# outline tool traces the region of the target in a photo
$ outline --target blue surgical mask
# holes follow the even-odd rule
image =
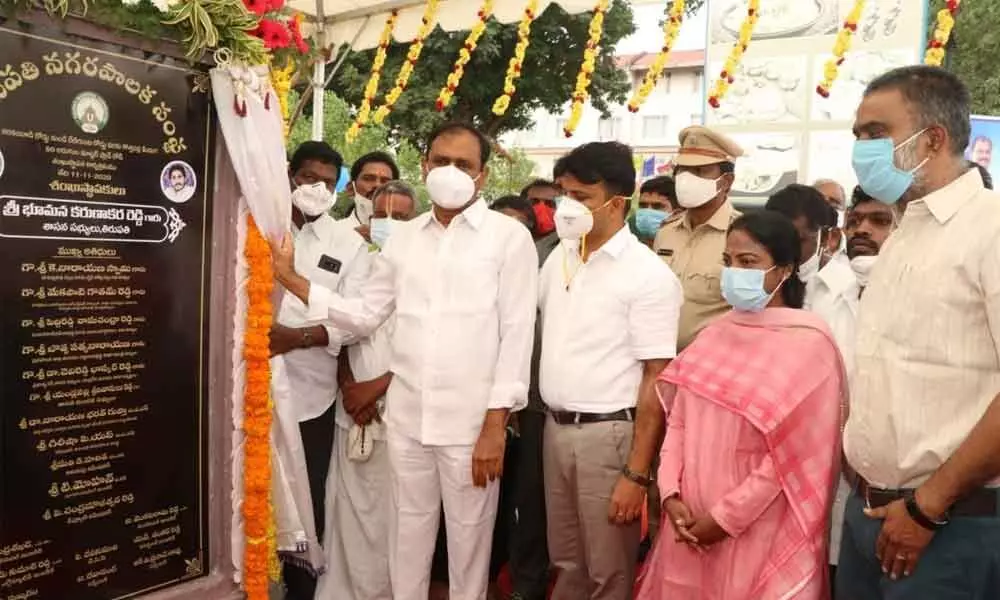
[[[773,292],[767,292],[764,286],[765,277],[773,268],[766,270],[725,267],[722,269],[721,284],[723,298],[736,310],[748,312],[760,312],[767,306],[773,296],[785,281],[780,282]]]
[[[370,221],[370,235],[372,242],[380,248],[384,248],[390,235],[392,227],[392,219],[388,218],[376,218],[372,217]]]
[[[914,183],[915,173],[927,162],[926,158],[912,170],[903,170],[895,165],[895,153],[902,148],[911,143],[927,129],[922,129],[895,147],[891,138],[884,138],[855,141],[852,154],[852,164],[862,190],[879,201],[888,204],[895,204]]]
[[[654,238],[662,223],[669,218],[670,214],[666,211],[649,208],[640,208],[636,211],[635,220],[636,229],[640,238],[649,240]]]

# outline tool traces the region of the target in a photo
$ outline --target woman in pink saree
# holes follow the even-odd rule
[[[662,449],[658,483],[664,503],[663,520],[672,522],[673,530],[663,529],[640,584],[639,600],[808,600],[828,598],[827,528],[840,456],[840,430],[846,387],[838,348],[820,318],[801,309],[805,286],[796,276],[801,244],[794,226],[783,216],[765,211],[740,217],[729,229],[721,291],[734,310],[705,329],[659,377],[659,394],[668,418],[668,429]]]

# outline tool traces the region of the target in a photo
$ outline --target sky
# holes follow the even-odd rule
[[[622,55],[636,54],[644,52],[658,52],[662,44],[663,32],[659,23],[664,19],[665,7],[673,3],[668,0],[633,0],[634,19],[638,30],[630,36],[620,41],[616,49],[617,54]],[[703,7],[694,16],[684,19],[674,50],[691,50],[704,49],[706,44],[707,25],[707,10]]]

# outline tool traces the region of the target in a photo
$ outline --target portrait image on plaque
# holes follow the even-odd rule
[[[171,201],[178,204],[187,202],[195,194],[197,187],[197,178],[191,166],[182,161],[172,161],[165,166],[161,174],[161,189],[165,197]]]

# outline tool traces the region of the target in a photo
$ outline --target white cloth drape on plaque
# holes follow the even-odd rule
[[[242,431],[245,366],[242,353],[247,307],[246,289],[248,270],[244,255],[247,213],[252,214],[259,229],[269,239],[280,239],[291,227],[291,193],[288,177],[279,102],[271,86],[267,68],[225,64],[211,71],[212,89],[223,138],[243,196],[240,209],[235,289],[237,306],[234,322],[233,376],[234,385],[233,410],[233,523],[231,545],[236,581],[241,580],[245,542],[241,509],[243,499],[242,476],[244,435]],[[278,550],[317,572],[324,571],[324,558],[317,540],[304,454],[297,421],[288,409],[288,388],[283,361],[280,357],[272,360],[272,397],[276,405],[272,428],[272,498],[278,530]]]

